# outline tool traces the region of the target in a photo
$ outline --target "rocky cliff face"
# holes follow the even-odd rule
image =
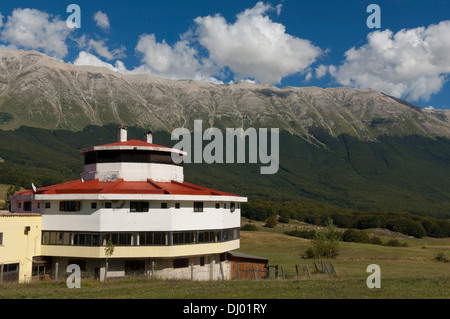
[[[202,119],[204,128],[211,126],[222,128],[229,127],[277,127],[308,139],[314,139],[313,130],[320,127],[334,137],[346,133],[364,140],[373,140],[384,134],[401,136],[415,134],[431,137],[438,136],[450,137],[450,114],[445,110],[425,110],[401,100],[393,98],[371,89],[360,90],[348,88],[286,87],[281,89],[272,86],[247,83],[216,85],[211,83],[195,81],[166,80],[148,75],[122,74],[103,68],[71,65],[54,60],[38,52],[0,49],[0,123],[3,129],[12,129],[22,126],[29,126],[50,129],[82,130],[87,124],[100,125],[114,123],[151,129],[170,131],[177,127],[193,128],[194,119]]]

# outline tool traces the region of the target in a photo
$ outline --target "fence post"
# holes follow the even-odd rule
[[[328,268],[323,260],[322,261],[322,268],[326,270],[329,276],[330,278],[331,276],[331,274],[329,270],[328,269]]]
[[[330,264],[335,275],[337,275],[337,273],[331,260],[330,259]]]
[[[311,277],[308,265],[306,265],[306,269],[309,279],[310,281],[311,279]]]
[[[313,263],[314,261],[314,265],[317,272],[319,272],[318,266],[317,265],[314,259]]]
[[[240,280],[240,264],[241,263],[237,262],[237,279]]]
[[[220,269],[222,280],[225,280],[224,275],[223,265],[221,261],[219,264],[220,265]]]
[[[57,261],[55,264],[55,276],[54,281],[57,282],[58,280],[58,278],[59,264]]]

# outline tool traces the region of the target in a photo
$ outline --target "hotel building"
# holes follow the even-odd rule
[[[52,274],[66,275],[67,265],[78,264],[83,274],[101,279],[129,275],[145,275],[156,278],[181,278],[197,280],[230,280],[230,264],[226,262],[228,252],[239,248],[241,204],[247,202],[246,198],[196,185],[184,181],[183,164],[177,164],[172,160],[173,156],[186,156],[184,152],[168,147],[153,144],[151,132],[146,133],[143,140],[127,140],[127,128],[121,126],[116,143],[90,147],[80,151],[84,156],[84,169],[79,179],[61,184],[19,192],[11,198],[11,212],[4,215],[13,216],[23,214],[32,218],[41,215],[41,219],[32,230],[39,229],[39,240],[33,239],[28,254],[32,254],[34,272],[51,269]],[[3,238],[4,246],[15,244],[7,241],[6,216],[0,224],[0,233],[5,232]],[[23,282],[33,274],[28,262],[20,277]],[[0,244],[0,263],[8,265],[8,257],[3,253]],[[108,257],[105,249],[108,243],[113,244],[114,252]],[[107,274],[104,269],[108,260]],[[29,236],[22,232],[20,236]]]

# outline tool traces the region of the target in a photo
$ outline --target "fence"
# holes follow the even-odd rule
[[[330,277],[337,276],[337,272],[331,260],[327,264],[324,260],[321,259],[317,260],[313,260],[312,264],[301,265],[295,264],[295,275],[297,278],[302,277],[308,277],[309,280],[311,280],[313,275],[318,274],[326,274]],[[289,277],[283,265],[268,265],[268,273],[266,278],[281,279],[285,279]]]

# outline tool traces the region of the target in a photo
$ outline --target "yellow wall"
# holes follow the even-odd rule
[[[37,214],[22,214],[0,213],[0,233],[3,233],[3,242],[0,246],[0,264],[20,263],[19,282],[27,282],[31,280],[32,270],[32,264],[33,256],[39,256],[41,253],[41,215]],[[25,227],[30,226],[30,231],[25,234]]]
[[[219,243],[214,243],[190,245],[156,246],[120,246],[114,247],[114,252],[111,258],[143,258],[141,257],[166,258],[183,256],[202,255],[220,253],[226,252],[232,250],[238,249],[240,242],[238,238],[237,240]],[[91,258],[105,258],[105,247],[99,247],[68,246],[48,245],[43,245],[41,249],[43,255],[49,256]]]

